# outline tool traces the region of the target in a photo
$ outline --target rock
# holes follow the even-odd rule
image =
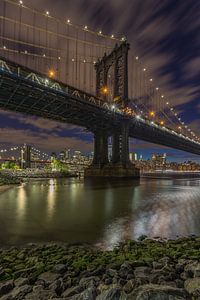
[[[118,282],[118,283],[120,286],[124,286],[125,285],[127,281],[125,279],[121,278],[120,278]]]
[[[112,279],[110,278],[106,278],[105,280],[105,284],[108,285],[112,284]]]
[[[169,286],[165,286],[149,284],[148,285],[144,285],[134,290],[131,294],[127,295],[127,300],[185,300],[190,300],[192,299],[187,292],[183,289],[174,288]]]
[[[184,281],[180,279],[176,279],[175,282],[177,287],[180,288],[184,288]]]
[[[0,282],[0,296],[1,296],[8,293],[14,288],[14,284],[13,280],[11,280],[4,282]]]
[[[60,296],[64,291],[65,288],[64,285],[62,278],[60,278],[58,279],[50,285],[49,284],[49,289],[54,291],[56,294]]]
[[[40,291],[44,289],[44,286],[42,285],[35,285],[37,286],[33,286],[33,292],[34,292],[38,293],[36,292]]]
[[[161,268],[165,265],[163,263],[155,261],[153,261],[152,266],[153,264],[153,269],[157,269],[155,270],[159,269],[163,269]]]
[[[189,264],[186,265],[184,269],[185,272],[191,274],[191,277],[200,277],[200,263],[196,261],[194,262],[193,262]]]
[[[91,287],[85,290],[81,293],[77,295],[72,296],[70,299],[73,300],[95,300],[97,295],[96,289],[93,287]]]
[[[103,292],[95,298],[97,299],[95,300],[119,300],[121,295],[121,291],[119,287],[115,287],[117,288],[112,288],[108,290]]]
[[[14,282],[15,286],[18,287],[29,284],[29,280],[26,278],[21,277],[21,278],[16,279]]]
[[[35,266],[33,267],[27,268],[19,270],[15,272],[14,273],[14,278],[23,277],[27,277],[28,274],[32,273],[36,270]]]
[[[59,265],[55,265],[53,269],[53,271],[54,273],[63,274],[67,271],[67,266],[64,264],[57,264]]]
[[[134,274],[136,278],[141,277],[145,277],[149,276],[149,275],[151,272],[151,268],[147,267],[138,267],[136,268],[135,269]]]
[[[131,279],[133,280],[130,280],[124,285],[123,290],[127,293],[131,293],[134,288],[135,288],[136,284],[136,283],[135,279]]]
[[[51,290],[47,290],[41,289],[42,290],[35,291],[26,295],[25,299],[24,297],[23,299],[28,300],[48,300],[56,297],[56,293]]]
[[[66,298],[69,297],[73,296],[82,292],[83,290],[83,286],[82,288],[79,284],[78,286],[76,286],[69,288],[62,293],[62,297],[64,298],[65,296]]]
[[[197,291],[200,292],[200,278],[198,277],[194,278],[191,278],[186,280],[184,284],[185,289],[191,294],[193,294],[195,291],[197,294]]]
[[[111,277],[115,277],[117,274],[117,270],[113,269],[108,269],[107,271],[106,269],[106,274]]]
[[[117,283],[115,284],[107,285],[100,283],[97,289],[98,289],[98,294],[104,293],[103,292],[108,290],[112,288],[112,289],[119,288],[118,284]]]
[[[79,285],[85,288],[89,288],[89,287],[97,285],[95,284],[100,281],[100,278],[96,276],[90,276],[92,277],[87,277],[81,278],[80,283],[79,281]]]
[[[22,285],[24,286],[16,287],[14,288],[10,294],[11,295],[11,299],[16,299],[16,300],[20,299],[24,299],[25,296],[32,291],[32,286],[28,285]]]
[[[121,265],[121,269],[127,269],[131,271],[132,271],[132,267],[130,263],[127,261],[126,261]]]
[[[169,264],[171,259],[170,258],[166,256],[167,257],[162,257],[162,258],[158,260],[158,263],[162,264],[164,266]]]
[[[60,276],[59,274],[48,272],[44,272],[46,273],[42,273],[38,278],[39,280],[43,280],[47,286],[49,285],[59,278]]]

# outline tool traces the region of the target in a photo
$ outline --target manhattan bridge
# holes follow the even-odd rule
[[[81,126],[94,134],[94,157],[92,166],[87,170],[86,175],[91,176],[138,176],[138,172],[129,161],[129,137],[143,140],[149,142],[182,150],[196,154],[200,154],[200,139],[179,116],[169,99],[162,93],[158,86],[154,86],[154,80],[124,37],[109,36],[100,31],[94,31],[87,27],[74,24],[70,19],[62,20],[54,16],[48,11],[43,12],[26,6],[24,1],[0,0],[0,109],[8,111],[17,112]],[[108,137],[112,137],[112,161],[108,161]]]

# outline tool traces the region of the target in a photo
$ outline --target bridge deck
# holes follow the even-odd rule
[[[28,114],[63,122],[85,127],[92,132],[96,129],[106,130],[111,134],[114,128],[119,127],[123,119],[128,119],[131,123],[129,135],[134,138],[182,150],[196,154],[200,154],[200,144],[172,131],[172,130],[158,126],[140,118],[132,117],[128,117],[122,114],[119,110],[113,111],[112,107],[98,98],[77,89],[49,79],[40,74],[36,74],[32,71],[7,61],[0,59],[0,109]]]

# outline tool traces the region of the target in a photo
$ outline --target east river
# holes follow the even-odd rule
[[[71,178],[59,180],[38,180],[14,187],[0,194],[0,245],[18,245],[33,242],[47,242],[88,243],[98,245],[109,250],[119,242],[128,239],[136,239],[141,236],[174,238],[191,234],[200,235],[200,179],[184,179],[174,180],[162,179],[142,179],[138,181],[131,180],[106,182],[94,182]]]

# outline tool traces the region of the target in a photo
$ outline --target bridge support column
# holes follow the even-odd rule
[[[113,135],[112,140],[112,160],[111,160],[113,164],[118,163],[120,160],[121,151],[120,147],[121,137],[120,133],[116,130]]]
[[[108,163],[108,137],[106,133],[107,132],[102,132],[98,131],[94,133],[94,156],[92,165],[101,167],[106,164]]]
[[[129,123],[124,122],[121,127],[115,130],[113,134],[113,144],[112,159],[110,163],[108,161],[108,136],[105,132],[101,132],[95,133],[94,138],[94,157],[93,162],[91,166],[85,170],[85,177],[98,177],[121,178],[139,178],[140,174],[139,169],[132,164],[129,159]]]
[[[124,166],[124,167],[130,164],[129,153],[129,124],[126,122],[125,121],[122,125],[121,144],[121,161]]]

